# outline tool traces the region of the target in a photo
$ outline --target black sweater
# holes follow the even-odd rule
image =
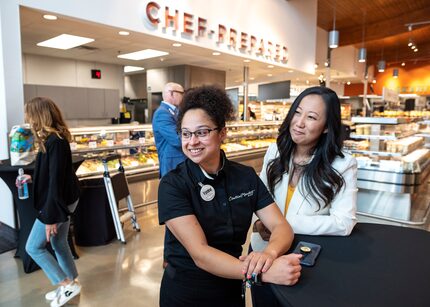
[[[37,156],[33,181],[34,205],[38,213],[38,219],[45,224],[54,224],[67,221],[67,218],[70,214],[68,206],[76,201],[79,197],[79,183],[77,178],[73,169],[70,146],[67,140],[59,138],[56,134],[52,134],[45,140],[46,154],[40,151]]]

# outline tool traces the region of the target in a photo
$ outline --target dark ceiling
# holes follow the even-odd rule
[[[376,64],[379,60],[384,59],[388,65],[398,65],[403,61],[409,66],[422,66],[430,64],[430,0],[318,0],[318,14],[317,25],[327,31],[333,30],[333,23],[334,11],[336,18],[335,28],[339,31],[339,46],[353,45],[358,48],[363,47],[363,24],[364,26],[364,45],[367,49],[367,61],[369,65]],[[418,48],[418,52],[414,52],[407,44],[411,38]],[[407,24],[413,24],[410,32]]]

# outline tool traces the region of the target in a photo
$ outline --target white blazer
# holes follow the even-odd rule
[[[346,236],[350,234],[357,221],[356,219],[357,183],[357,164],[356,159],[347,153],[343,152],[344,158],[338,157],[333,161],[332,166],[343,176],[345,183],[341,190],[327,207],[321,209],[324,204],[322,200],[320,202],[320,209],[313,198],[309,194],[304,185],[302,179],[300,179],[290,202],[286,217],[287,220],[293,229],[294,233],[312,235],[331,235]],[[275,186],[273,198],[284,215],[285,204],[287,195],[289,179],[289,174],[285,173],[280,182]],[[267,187],[268,187],[266,170],[269,162],[274,159],[279,155],[277,144],[273,143],[269,147],[265,155],[262,170],[259,176]],[[254,250],[263,250],[267,244],[258,233],[252,233],[251,238],[251,245]]]

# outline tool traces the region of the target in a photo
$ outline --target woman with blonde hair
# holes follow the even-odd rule
[[[78,274],[67,239],[70,222],[70,215],[76,208],[79,198],[79,183],[72,166],[72,160],[70,146],[71,135],[58,107],[51,99],[43,97],[37,97],[25,103],[25,119],[31,126],[39,150],[36,160],[33,182],[34,203],[35,209],[39,212],[30,234],[26,246],[26,251],[42,269],[53,285],[59,285],[57,289],[46,294],[45,298],[51,301],[50,305],[54,307],[61,306],[80,293],[81,286],[77,280]],[[50,242],[55,252],[56,260],[46,248],[46,242]]]

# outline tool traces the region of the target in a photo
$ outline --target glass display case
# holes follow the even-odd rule
[[[77,171],[78,178],[83,178],[93,176],[100,176],[103,172],[103,168],[100,159],[104,155],[115,152],[121,155],[121,159],[126,171],[126,175],[141,173],[151,174],[158,178],[158,157],[154,141],[152,130],[152,125],[117,125],[96,127],[70,128],[73,139],[71,144],[72,154],[83,156],[85,160]],[[267,122],[232,122],[227,124],[228,131],[227,138],[222,147],[230,159],[241,161],[258,156],[262,157],[270,143],[275,142],[281,122],[269,121]],[[110,161],[109,168],[113,170],[117,168],[117,161]]]
[[[429,166],[430,150],[424,147],[424,137],[419,134],[420,125],[417,123],[418,119],[407,117],[394,118],[384,117],[352,117],[351,121],[355,124],[355,132],[350,135],[351,140],[344,141],[345,148],[351,152],[356,157],[358,166],[357,183],[359,189],[358,198],[358,213],[368,216],[384,218],[388,220],[396,221],[402,224],[424,224],[428,214],[428,202],[416,205],[417,195],[425,187],[424,180],[427,176],[430,169]],[[414,207],[426,213],[418,218],[413,212]]]

